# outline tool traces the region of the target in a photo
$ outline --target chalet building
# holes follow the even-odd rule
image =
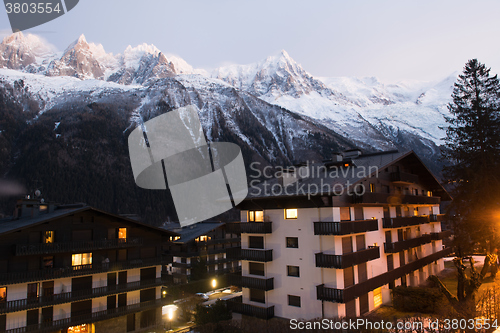
[[[39,200],[19,200],[14,216],[0,220],[0,332],[24,332],[136,332],[161,324],[161,307],[165,301],[161,297],[162,242],[177,234],[153,227],[127,218],[110,214],[82,204],[70,205],[46,204]]]
[[[233,276],[233,283],[244,288],[240,302],[230,302],[233,311],[267,319],[272,317],[312,319],[320,317],[331,318],[360,316],[390,301],[390,288],[400,285],[416,286],[425,281],[429,275],[439,273],[444,267],[443,257],[450,254],[450,249],[442,247],[442,239],[449,236],[449,232],[441,232],[440,202],[452,199],[414,152],[400,153],[396,151],[363,155],[357,150],[335,155],[333,160],[320,163],[303,164],[286,170],[279,177],[251,185],[247,199],[241,205],[241,249],[230,254],[242,258],[242,276]]]
[[[179,234],[176,236],[170,236],[170,242],[167,252],[172,258],[172,263],[166,266],[166,272],[173,283],[179,284],[190,282],[194,266],[201,265],[200,269],[207,270],[207,276],[214,276],[232,272],[240,271],[241,264],[238,258],[228,258],[226,253],[229,249],[240,248],[240,236],[238,228],[239,224],[232,223],[208,222],[201,222],[181,228],[177,222],[173,227],[171,224],[161,227]]]

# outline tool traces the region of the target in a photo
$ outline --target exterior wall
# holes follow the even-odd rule
[[[299,208],[297,219],[284,219],[284,209],[268,209],[264,211],[265,221],[272,221],[272,234],[243,234],[241,239],[242,249],[249,249],[249,236],[259,236],[264,238],[264,249],[273,249],[273,261],[264,263],[265,277],[249,275],[249,261],[242,261],[242,275],[259,278],[274,278],[274,289],[266,292],[266,304],[250,301],[250,289],[243,287],[243,303],[261,307],[274,306],[274,313],[276,317],[310,319],[321,317],[342,317],[346,315],[346,304],[317,301],[316,286],[322,284],[329,288],[344,289],[343,269],[317,268],[315,262],[315,253],[342,255],[342,237],[352,237],[353,250],[357,252],[355,234],[342,236],[326,235],[314,235],[314,222],[340,222],[340,207],[325,207],[323,208]],[[391,254],[384,252],[385,232],[390,230],[392,242],[398,242],[398,228],[383,229],[384,210],[382,206],[364,206],[363,211],[363,219],[376,219],[378,223],[378,231],[363,233],[365,237],[365,246],[380,246],[380,258],[366,262],[368,279],[387,272],[387,256]],[[407,285],[417,285],[424,282],[430,274],[435,274],[444,268],[443,259],[439,259],[436,266],[434,262],[407,276]],[[442,241],[440,240],[404,251],[406,265],[410,262],[411,254],[416,254],[418,258],[422,258],[442,249]],[[420,225],[400,228],[409,231],[409,239],[423,235],[442,231],[439,221]],[[405,205],[408,209],[406,215],[413,216],[415,207],[418,215],[439,214],[439,205]],[[287,265],[300,266],[300,278],[287,276]],[[389,285],[381,286],[382,302],[386,303],[391,301]],[[288,306],[288,295],[301,296],[301,307]],[[299,248],[286,248],[286,237],[298,237]],[[394,268],[400,267],[399,253],[392,253]],[[372,290],[368,295],[370,311],[374,309],[374,294]],[[359,283],[358,269],[354,266],[354,282]],[[247,211],[241,211],[241,222],[247,222]],[[390,217],[396,217],[396,207],[389,207]],[[359,299],[355,299],[356,307],[356,314],[360,315]],[[355,220],[354,207],[351,207],[351,220]],[[401,285],[401,279],[396,279],[395,285]],[[407,209],[402,209],[403,217]]]

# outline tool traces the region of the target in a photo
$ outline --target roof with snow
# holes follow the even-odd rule
[[[195,224],[180,228],[172,229],[168,229],[165,227],[161,227],[162,229],[175,231],[176,233],[180,235],[180,239],[173,242],[176,243],[186,243],[191,241],[198,237],[206,234],[211,231],[212,231],[224,225],[224,223],[218,222],[200,222]]]

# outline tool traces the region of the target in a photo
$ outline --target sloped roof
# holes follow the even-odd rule
[[[282,182],[277,178],[266,179],[258,184],[252,182],[246,200],[272,198],[303,197],[311,194],[316,196],[327,195],[335,195],[334,189],[351,190],[360,182],[370,177],[375,177],[378,170],[382,170],[399,161],[406,159],[410,159],[421,166],[420,170],[425,174],[425,180],[436,192],[444,201],[452,199],[432,173],[428,169],[413,151],[403,152],[392,151],[385,153],[377,153],[362,155],[353,158],[349,158],[336,162],[332,161],[320,163],[308,163],[304,164],[310,171],[309,176],[300,178],[298,181],[287,186],[282,186]],[[344,168],[341,166],[348,162],[350,167]],[[308,193],[308,189],[314,189],[314,193]],[[334,174],[333,170],[337,170]]]
[[[113,214],[85,205],[70,205],[66,206],[58,206],[53,212],[47,213],[41,213],[37,216],[33,217],[22,217],[18,218],[8,217],[0,220],[0,234],[7,234],[43,223],[61,218],[77,213],[88,211],[93,211],[119,219],[151,229],[163,232],[169,235],[177,235],[176,232],[156,227],[125,217]]]

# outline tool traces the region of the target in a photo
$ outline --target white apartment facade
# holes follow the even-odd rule
[[[261,187],[258,195],[250,195],[241,206],[241,242],[242,278],[236,283],[243,287],[242,303],[233,305],[234,311],[267,319],[273,317],[303,319],[353,317],[360,316],[390,301],[390,288],[401,284],[416,286],[444,268],[443,258],[451,251],[443,248],[442,241],[450,233],[441,231],[439,202],[451,198],[413,152],[363,155],[358,152],[348,152],[343,157],[327,162],[314,179],[303,177],[297,169],[282,179],[272,181],[267,185],[268,193]],[[330,184],[345,183],[350,179],[351,189],[362,184],[366,191],[358,196],[346,186],[344,194],[323,191],[304,196],[291,190],[296,185],[320,184],[317,179],[327,180],[329,173],[335,167],[360,171],[363,166],[375,166],[378,173],[357,177],[332,178]],[[272,185],[276,189],[280,183],[290,190],[271,193]],[[314,165],[302,166],[311,169]],[[310,172],[302,175],[315,175]]]

